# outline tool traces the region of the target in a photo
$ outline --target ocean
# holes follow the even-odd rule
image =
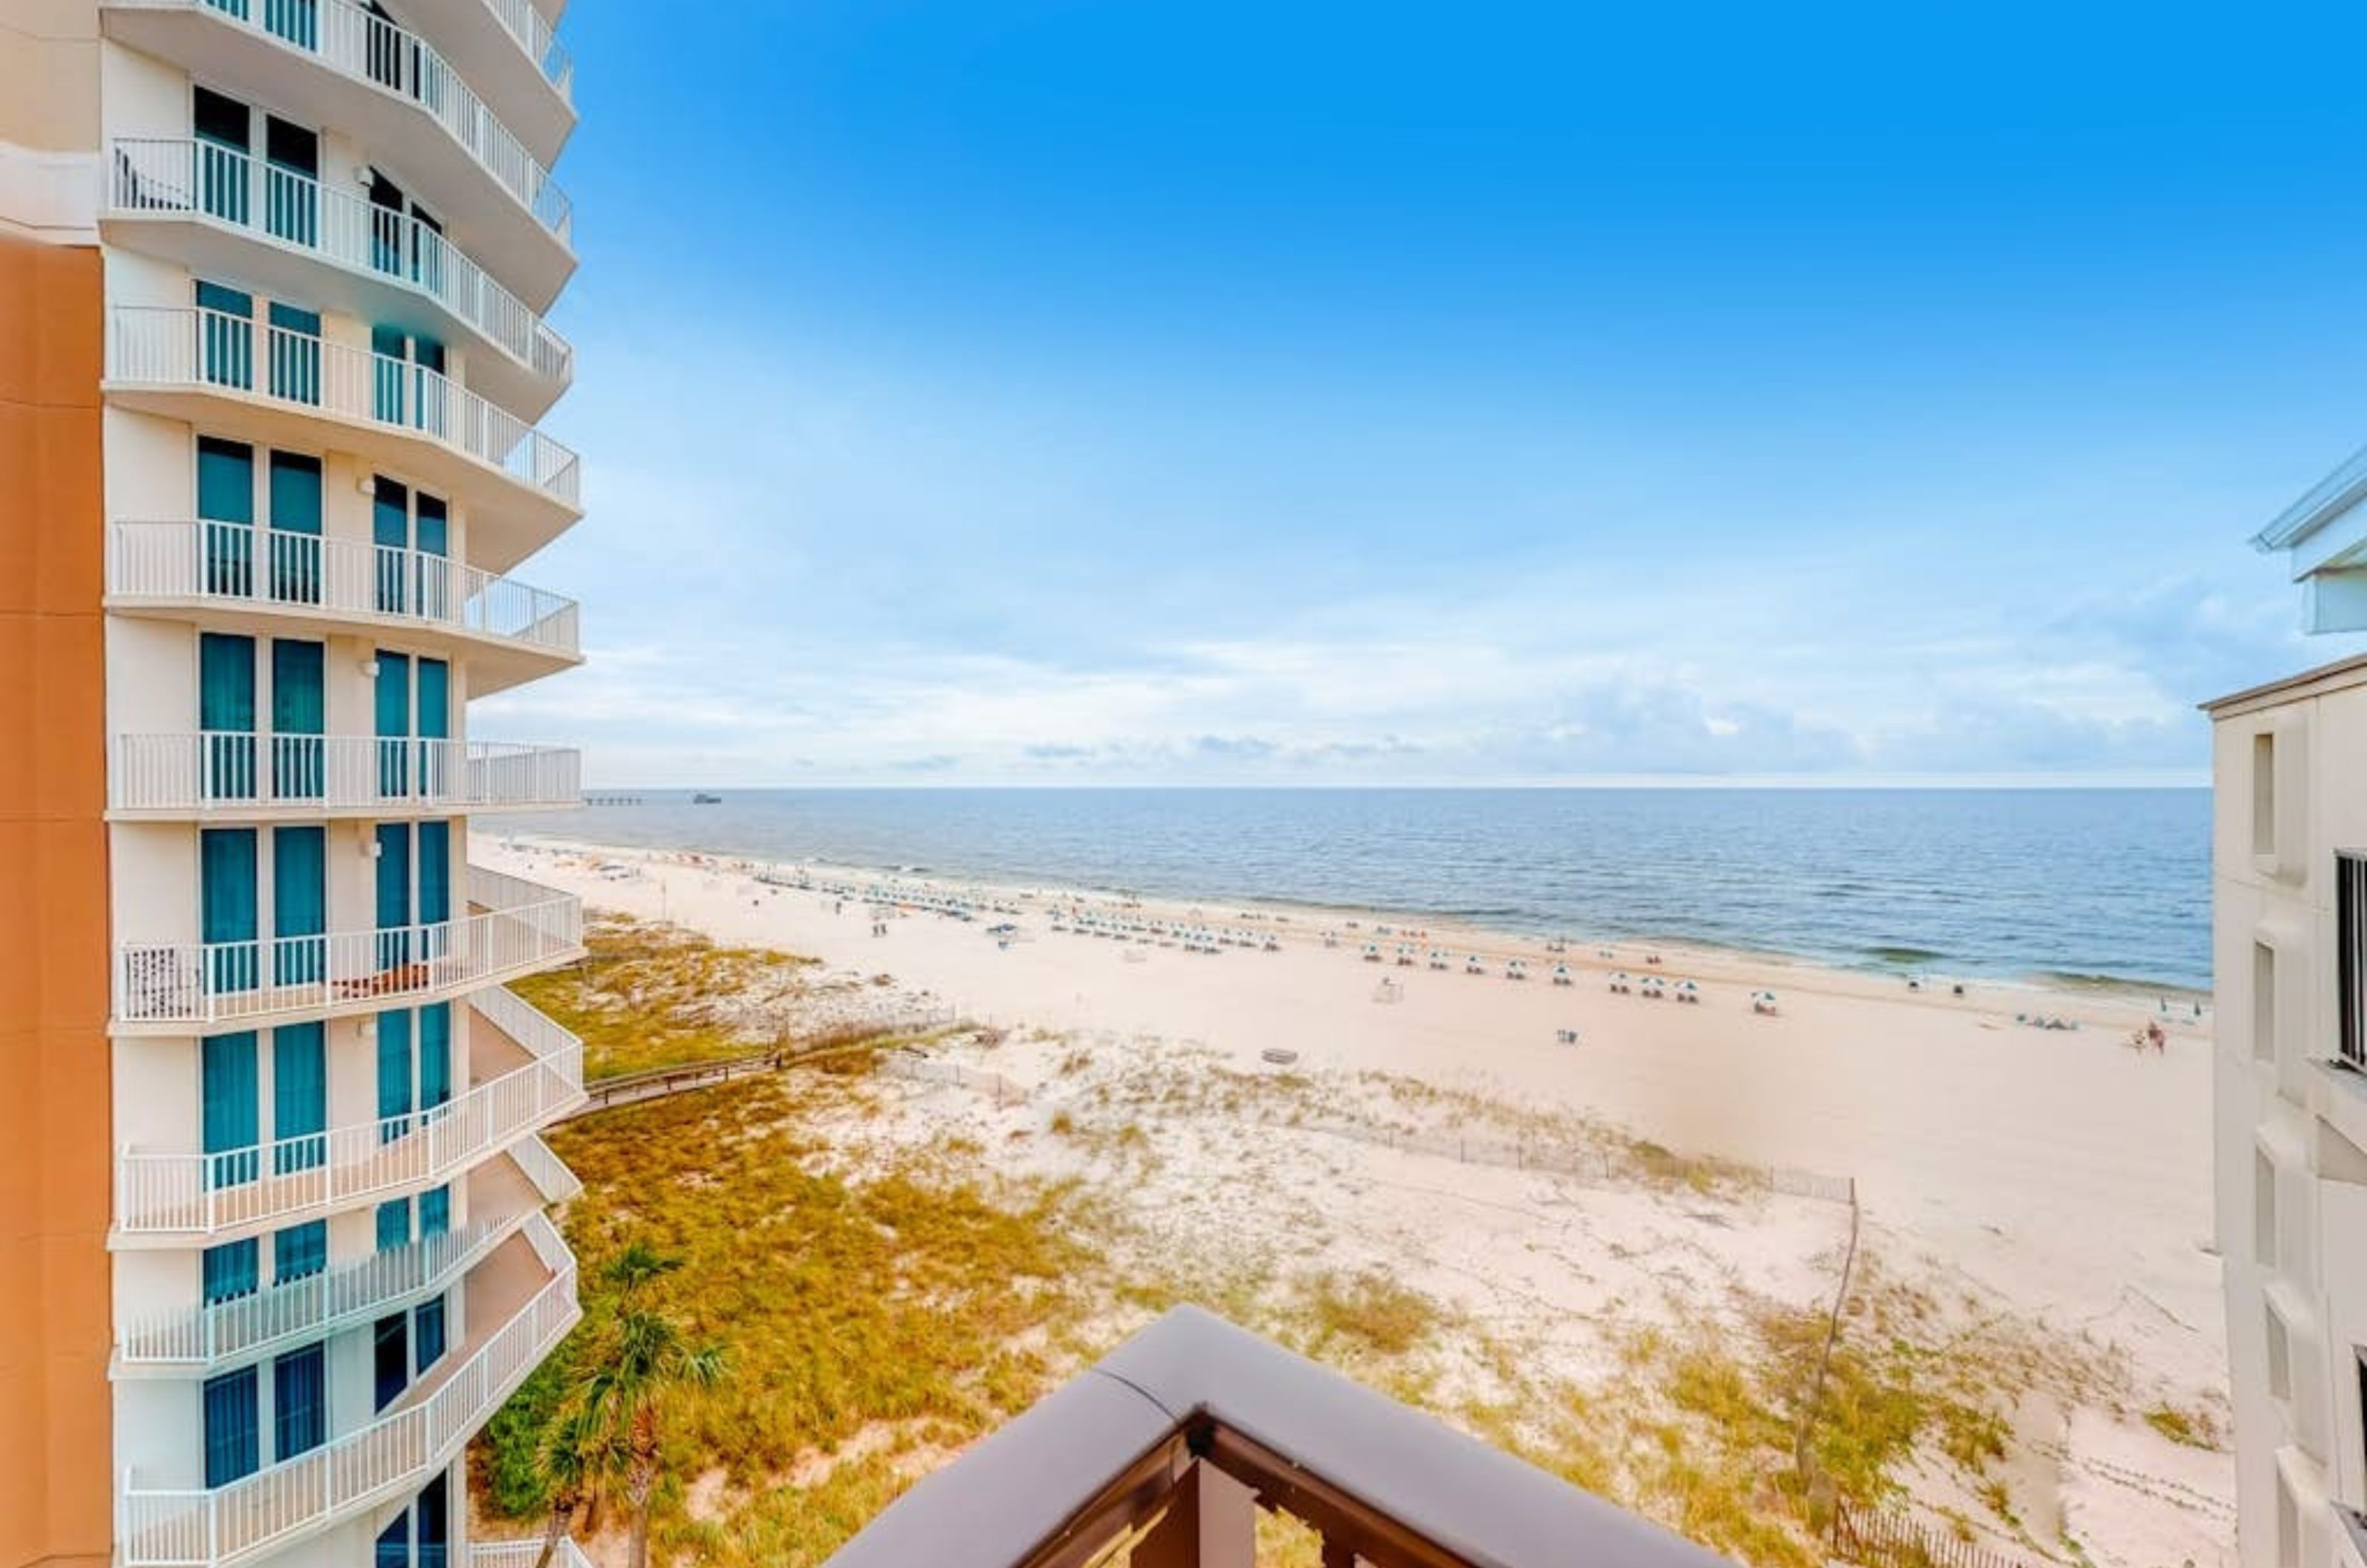
[[[1383,910],[1575,939],[1659,939],[1787,954],[1854,968],[1970,976],[2091,980],[2201,989],[2210,986],[2209,793],[2205,790],[1310,789],[920,789],[725,790],[720,805],[694,805],[687,791],[643,792],[640,805],[593,807],[559,816],[488,819],[495,831],[872,867],[1022,885],[1060,885],[1196,900],[1255,899]]]

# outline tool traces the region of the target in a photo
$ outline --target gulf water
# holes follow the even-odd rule
[[[693,805],[688,791],[643,793],[640,803],[505,821],[518,831],[640,847],[683,848],[776,860],[912,868],[951,878],[1079,886],[1191,900],[1259,899],[1402,912],[1537,934],[1685,941],[1798,956],[1852,967],[2009,978],[2076,977],[2197,989],[2210,985],[2207,790],[1318,789],[1010,789],[724,790],[719,805]]]

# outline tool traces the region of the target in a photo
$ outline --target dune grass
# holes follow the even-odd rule
[[[794,996],[802,971],[815,961],[762,949],[724,947],[684,928],[604,916],[592,921],[586,934],[587,957],[574,964],[513,982],[515,992],[584,1040],[586,1077],[598,1077],[737,1057],[782,1043],[758,1012],[764,1002]]]

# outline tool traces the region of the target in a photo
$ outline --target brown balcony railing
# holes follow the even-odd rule
[[[1324,1568],[1722,1568],[1724,1560],[1581,1490],[1197,1309],[1179,1307],[897,1501],[831,1559],[827,1568],[1253,1568],[1256,1510],[1274,1509],[1306,1522],[1322,1537]]]

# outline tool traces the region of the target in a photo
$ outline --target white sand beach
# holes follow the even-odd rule
[[[902,879],[880,904],[843,890],[883,880],[841,868],[776,868],[811,887],[759,883],[743,862],[479,836],[474,859],[582,895],[592,908],[674,921],[720,940],[811,954],[837,972],[893,975],[897,989],[1012,1032],[984,1066],[1030,1086],[1050,1083],[1057,1039],[1098,1039],[1140,1057],[1199,1055],[1254,1072],[1267,1051],[1297,1052],[1297,1070],[1341,1082],[1378,1071],[1518,1108],[1581,1111],[1675,1151],[1854,1179],[1870,1244],[1894,1270],[1920,1270],[2033,1325],[2089,1342],[2124,1367],[2132,1404],[2117,1410],[2036,1401],[2019,1414],[2013,1490],[2027,1540],[2070,1536],[2100,1565],[2232,1562],[2232,1468],[2224,1450],[2169,1442],[2136,1416],[2153,1400],[2225,1416],[2225,1358],[2211,1211],[2208,1021],[2174,998],[2161,1050],[2134,1047],[2130,1034],[2160,1015],[2155,998],[1930,977],[1915,991],[1901,980],[1738,953],[1570,940],[1566,953],[1544,942],[1372,916],[1246,905],[1158,906],[1048,889],[982,888]],[[1609,1197],[1546,1220],[1535,1179],[1417,1155],[1239,1130],[1228,1140],[1200,1125],[1145,1201],[1189,1211],[1197,1175],[1248,1157],[1304,1161],[1300,1201],[1342,1245],[1418,1273],[1481,1311],[1585,1313],[1633,1305],[1648,1276],[1676,1299],[1716,1278],[1782,1299],[1826,1297],[1846,1217],[1834,1206],[1776,1197],[1697,1247],[1700,1269],[1612,1266],[1669,1217],[1621,1213]],[[1056,909],[1256,934],[1255,944],[1204,953],[1054,929]],[[941,1094],[930,1114],[1014,1122],[1040,1113]],[[1612,974],[1698,986],[1694,1003],[1611,989]],[[1209,1230],[1297,1222],[1272,1210],[1213,1215]],[[955,897],[1001,907],[962,920],[926,907]],[[2056,1018],[2078,1028],[2032,1028],[2016,1015]],[[1775,993],[1772,1017],[1751,1010],[1759,990]]]

